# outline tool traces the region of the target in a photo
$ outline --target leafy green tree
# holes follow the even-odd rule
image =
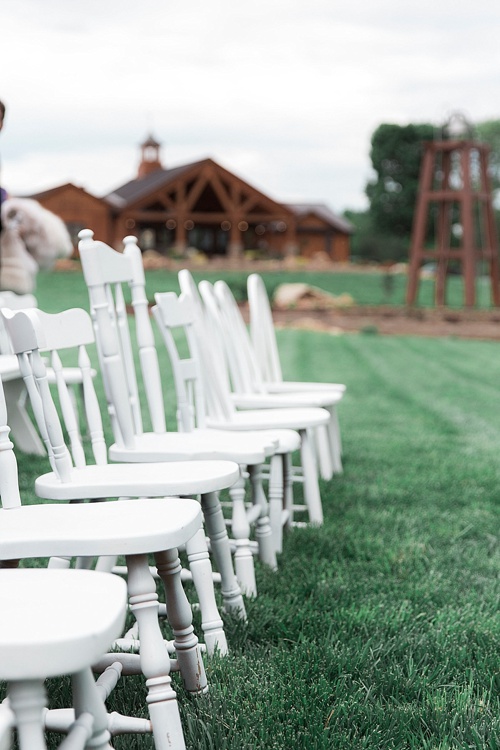
[[[432,124],[411,124],[404,126],[393,124],[381,124],[374,133],[371,140],[371,150],[370,154],[373,168],[377,178],[367,184],[366,193],[370,202],[369,213],[373,228],[378,233],[400,238],[408,238],[411,233],[424,141],[433,139],[435,130]]]
[[[345,211],[345,216],[356,226],[352,240],[352,255],[362,259],[381,261],[407,259],[417,195],[424,141],[443,137],[431,123],[401,125],[383,123],[372,134],[370,155],[375,176],[366,186],[366,193],[369,199],[369,209],[364,212]],[[500,119],[492,119],[474,125],[475,136],[490,145],[490,174],[492,178],[497,226],[500,233]]]
[[[500,119],[490,120],[479,123],[475,126],[476,133],[480,140],[486,143],[491,149],[489,158],[490,166],[490,172],[494,190],[500,190]]]
[[[406,239],[387,232],[381,232],[375,229],[369,211],[359,211],[345,210],[344,215],[353,225],[355,230],[351,242],[351,256],[353,260],[381,262],[385,263],[406,260],[408,255],[408,243]]]

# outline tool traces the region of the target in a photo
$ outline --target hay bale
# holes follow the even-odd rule
[[[354,305],[354,300],[350,294],[345,293],[338,295],[331,294],[315,286],[304,283],[288,283],[279,285],[276,289],[274,294],[273,301],[274,306],[278,309],[288,309],[292,308],[297,309],[332,309],[348,307]]]

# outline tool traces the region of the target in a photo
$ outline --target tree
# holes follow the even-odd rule
[[[376,173],[376,179],[367,184],[366,193],[370,202],[369,213],[374,230],[383,234],[389,234],[401,239],[410,237],[416,200],[423,147],[423,142],[434,138],[435,127],[430,124],[411,124],[404,126],[393,124],[381,124],[374,133],[371,140],[371,150],[370,154],[373,168]]]
[[[437,132],[436,126],[428,123],[401,125],[384,123],[380,125],[372,134],[370,155],[375,176],[366,186],[366,193],[369,199],[369,209],[365,212],[345,212],[356,229],[352,242],[353,254],[362,259],[386,260],[407,258],[416,203],[420,171],[425,141],[445,137],[441,132]],[[500,119],[493,119],[474,125],[475,137],[491,146],[490,172],[494,194],[495,212],[500,235]]]
[[[344,215],[354,227],[354,231],[351,242],[351,256],[353,260],[382,262],[386,263],[406,260],[408,256],[408,240],[387,232],[381,232],[374,229],[369,211],[359,211],[345,210]]]
[[[477,124],[475,128],[477,135],[481,141],[485,142],[491,148],[489,160],[490,173],[492,180],[492,186],[494,190],[500,189],[500,120],[489,120]]]

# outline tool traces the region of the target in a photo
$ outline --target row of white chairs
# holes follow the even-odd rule
[[[123,637],[117,637],[125,602],[114,606],[114,629],[103,630],[102,652],[113,642],[113,653],[90,658],[70,670],[55,659],[59,672],[72,673],[86,696],[69,710],[43,712],[43,721],[31,718],[31,735],[38,744],[28,742],[26,711],[18,709],[30,701],[26,675],[0,674],[10,681],[9,697],[0,710],[0,728],[17,724],[22,748],[43,748],[43,728],[69,732],[61,747],[108,747],[113,733],[152,731],[156,750],[185,747],[170,671],[178,668],[189,693],[204,692],[207,688],[202,656],[182,582],[192,578],[199,601],[205,647],[208,653],[227,653],[227,644],[212,581],[220,579],[224,610],[246,618],[243,595],[256,596],[254,556],[276,570],[284,529],[296,521],[293,481],[303,481],[305,521],[318,524],[323,521],[317,466],[326,479],[341,468],[341,447],[336,408],[345,390],[341,384],[285,384],[265,363],[278,360],[276,343],[269,331],[259,351],[255,343],[263,314],[273,323],[259,276],[248,282],[255,300],[250,339],[227,285],[202,282],[198,290],[187,270],[178,275],[182,294],[156,293],[153,313],[171,361],[177,404],[177,430],[167,431],[164,398],[165,384],[149,312],[141,254],[135,238],[127,237],[123,254],[95,240],[90,229],[80,233],[80,258],[89,293],[91,316],[76,308],[54,316],[35,310],[3,311],[4,320],[51,464],[51,471],[36,480],[35,493],[50,503],[22,507],[5,412],[0,403],[0,460],[6,468],[1,480],[0,560],[4,569],[22,558],[50,557],[48,576],[77,558],[79,569],[95,566],[97,571],[126,573],[133,624]],[[148,689],[149,720],[108,715],[103,703],[120,674],[143,673]],[[76,347],[93,463],[88,463],[62,352]],[[114,442],[107,447],[88,349],[95,341]],[[65,607],[56,587],[67,583],[55,579],[47,623]],[[174,639],[166,644],[159,626],[158,612],[166,613]],[[37,681],[38,705],[43,706],[42,680],[55,672],[42,670],[29,682]],[[219,493],[228,489],[230,516],[225,521]],[[164,583],[166,606],[158,605],[156,578]],[[186,548],[189,570],[181,570],[177,548]],[[300,450],[301,470],[292,468],[292,454]],[[135,325],[131,327],[126,301],[130,295]],[[57,386],[58,408],[54,403],[48,380]],[[101,675],[96,684],[89,677],[90,666]],[[188,353],[180,345],[179,331],[184,333]],[[117,566],[118,556],[125,556],[126,566]],[[219,572],[213,575],[209,551]],[[4,571],[21,576],[28,570]],[[121,579],[101,574],[102,581]],[[149,566],[149,554],[154,555],[155,567]],[[251,500],[245,498],[249,478]],[[43,652],[43,637],[35,646]],[[151,426],[144,427],[144,411]],[[12,701],[12,691],[23,699]]]
[[[121,674],[142,674],[146,680],[149,720],[114,714],[107,716],[105,728],[98,722],[102,739],[87,735],[84,747],[108,747],[110,734],[133,732],[152,732],[156,750],[185,747],[177,700],[169,672],[179,669],[186,691],[195,694],[206,692],[207,683],[200,646],[192,624],[192,613],[182,584],[178,548],[185,545],[201,606],[206,645],[225,653],[226,645],[222,620],[217,609],[199,502],[181,495],[211,494],[231,485],[239,477],[238,465],[227,461],[202,461],[159,463],[154,465],[107,464],[106,446],[86,345],[94,340],[90,317],[84,310],[74,309],[50,316],[35,310],[4,312],[4,318],[49,458],[53,470],[37,478],[35,488],[37,495],[52,502],[22,506],[17,477],[17,467],[5,417],[5,401],[1,405],[0,486],[2,501],[0,528],[0,558],[5,568],[21,559],[50,558],[49,570],[69,568],[72,558],[78,558],[77,567],[84,568],[97,557],[97,571],[108,570],[108,561],[118,554],[126,557],[129,609],[135,621],[126,633],[113,641],[110,654],[91,652],[92,658],[84,666],[102,674],[99,687],[106,696]],[[77,337],[86,414],[95,464],[87,464],[59,354]],[[16,708],[30,702],[31,677],[40,681],[41,673],[26,676],[3,672],[0,661],[0,676],[10,681],[9,700],[22,741],[28,714]],[[68,732],[68,737],[74,737],[74,710],[42,713],[43,702],[40,697],[30,721],[40,729],[42,719],[45,728]],[[164,585],[167,618],[174,640],[166,643],[160,627],[158,595],[148,556],[154,555],[156,570]],[[50,623],[65,606],[65,597],[55,586],[51,597],[44,603],[42,624],[50,637]],[[49,353],[56,380],[63,426],[51,393],[43,354]],[[106,602],[96,600],[95,618],[88,631],[77,629],[82,639],[93,640],[100,631],[99,618]],[[59,630],[54,630],[54,648],[66,638],[78,650],[80,642],[73,637],[68,617]],[[42,653],[44,641],[35,629],[30,636]],[[19,699],[12,705],[12,688]],[[26,741],[22,748],[38,747]],[[84,498],[103,502],[83,503]],[[64,432],[68,434],[70,446],[65,443]],[[0,643],[5,635],[0,624]]]

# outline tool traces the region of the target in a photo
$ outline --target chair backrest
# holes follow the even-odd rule
[[[13,449],[14,447],[9,438],[10,428],[7,421],[7,412],[5,395],[3,385],[0,378],[0,498],[1,506],[5,509],[11,509],[20,507],[21,503],[19,488],[17,461]]]
[[[35,296],[31,294],[18,294],[7,290],[0,292],[0,309],[5,308],[16,310],[31,308],[37,307],[37,301]],[[12,348],[8,334],[0,317],[0,354],[12,354]]]
[[[192,298],[183,292],[179,297],[174,293],[155,293],[156,305],[153,309],[153,314],[158,324],[168,351],[174,375],[178,406],[179,431],[191,430],[194,426],[201,428],[205,427],[207,414],[225,420],[230,420],[234,412],[234,407],[224,387],[220,380],[216,364],[217,356],[211,345],[211,341],[206,332],[205,321],[197,321]],[[183,357],[179,348],[180,340],[175,334],[179,329],[183,330],[188,349],[188,357]],[[204,335],[200,338],[197,323],[203,322]]]
[[[183,293],[179,298],[174,292],[155,293],[156,304],[152,309],[153,315],[163,338],[171,363],[176,393],[178,431],[189,432],[196,428],[204,428],[206,417],[205,389],[203,385],[202,366],[194,325],[195,318],[193,300]]]
[[[255,360],[255,355],[250,335],[235,298],[228,285],[225,281],[220,280],[215,283],[213,289],[223,319],[226,325],[224,339],[226,343],[226,348],[233,389],[236,393],[259,393],[265,390],[260,373]]]
[[[78,417],[64,375],[59,351],[76,348],[83,390],[85,414],[91,438],[92,452],[97,465],[107,464],[107,453],[99,404],[95,391],[91,365],[86,347],[94,342],[91,318],[85,310],[75,308],[56,314],[48,314],[36,309],[16,311],[1,310],[30,400],[37,425],[47,449],[52,468],[62,482],[70,481],[72,468],[82,468],[87,464],[78,426]],[[49,384],[43,353],[47,355],[55,375],[61,418],[55,405]],[[65,443],[64,430],[68,434],[69,446]]]
[[[218,418],[228,421],[234,416],[236,410],[231,398],[231,393],[225,349],[220,336],[220,327],[221,323],[216,304],[214,313],[210,315],[200,292],[208,282],[200,281],[200,291],[196,285],[192,276],[186,268],[179,272],[178,278],[182,293],[189,297],[193,303],[194,321],[193,328],[195,332],[199,355],[201,359],[207,412],[211,417]],[[209,294],[209,305],[213,303]]]
[[[203,324],[205,313],[202,300],[199,293],[197,285],[191,273],[188,269],[181,269],[178,273],[178,279],[181,292],[185,294],[191,298],[193,307],[193,311],[195,318],[195,328]]]
[[[250,316],[250,333],[255,354],[255,360],[260,371],[261,376],[264,382],[281,382],[283,378],[270,303],[264,283],[261,276],[257,274],[251,274],[247,280],[247,288]]]
[[[234,350],[230,327],[220,308],[215,294],[214,285],[208,281],[204,280],[199,283],[199,291],[203,304],[206,328],[212,350],[217,351],[218,373],[219,378],[226,390],[229,395],[235,387],[233,380],[242,380],[244,368],[239,361],[238,355]]]
[[[166,432],[165,411],[160,370],[145,288],[145,279],[141,253],[134,236],[124,238],[125,250],[121,254],[104,243],[94,240],[92,230],[82,230],[79,234],[79,251],[85,281],[89,292],[91,312],[114,436],[118,444],[133,445],[135,435],[143,434],[143,426],[139,390],[124,292],[124,287],[130,291],[135,323],[135,338],[148,409],[153,431],[160,434]]]

